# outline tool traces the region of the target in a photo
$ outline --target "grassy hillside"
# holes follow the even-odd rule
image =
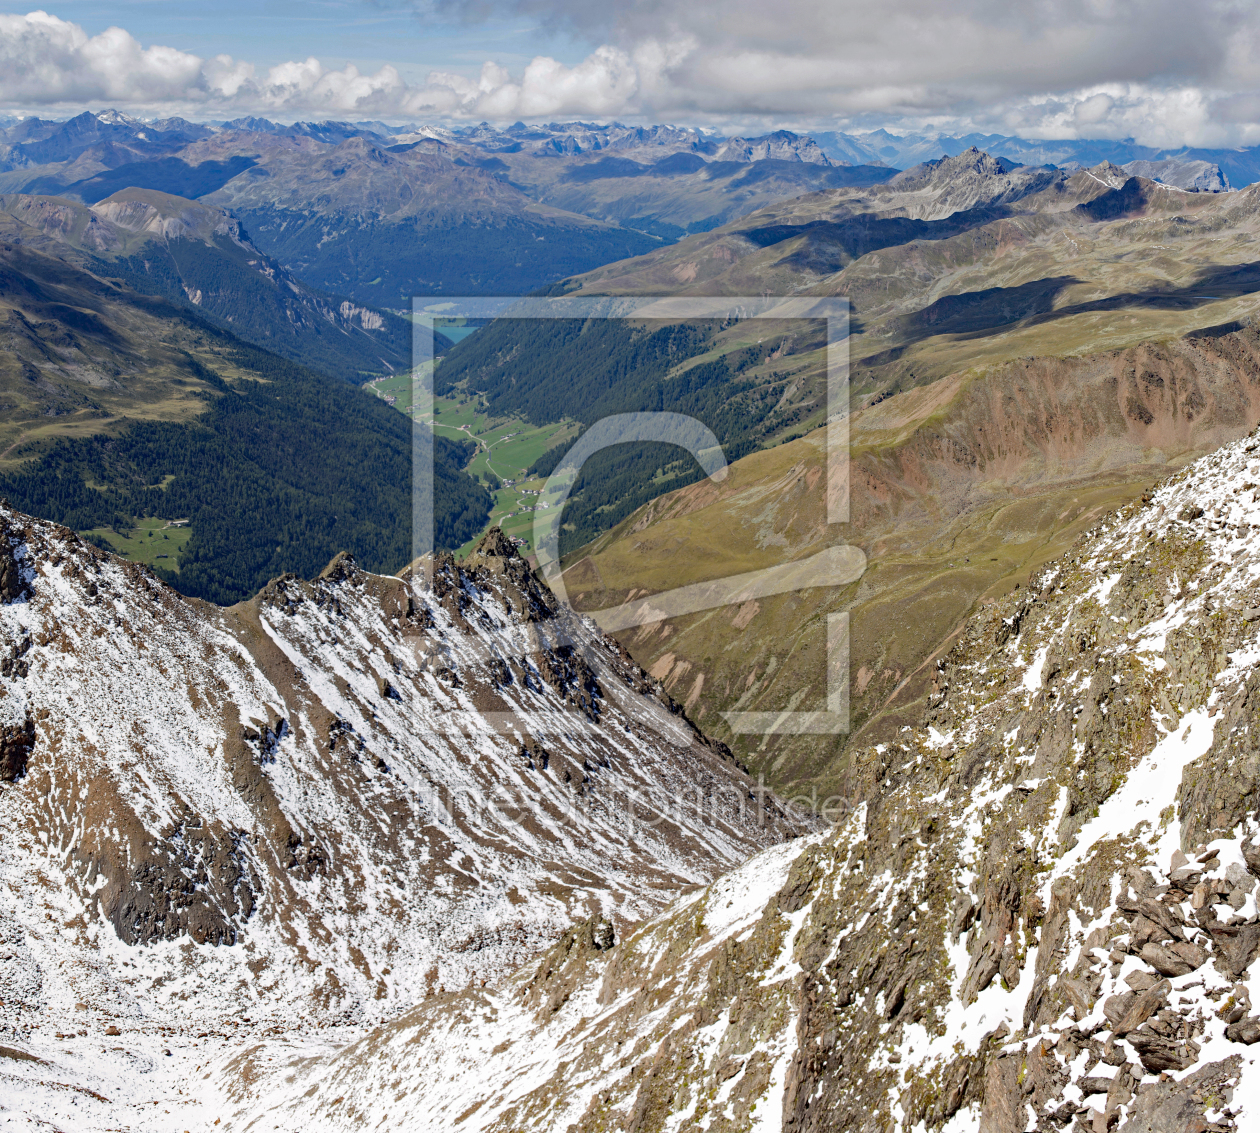
[[[220,602],[235,602],[284,570],[313,575],[339,550],[351,549],[370,570],[398,570],[410,555],[410,422],[369,393],[246,344],[180,308],[90,275],[25,247],[0,248],[0,313],[8,347],[0,357],[0,492],[23,510],[84,530],[131,533],[140,518],[191,519],[191,535],[175,563],[154,562],[182,591]],[[437,537],[440,544],[456,548],[481,528],[492,504],[488,491],[459,470],[472,454],[472,445],[438,438]]]
[[[974,608],[1022,584],[1041,563],[1063,551],[1100,515],[1131,499],[1188,459],[1244,434],[1260,422],[1260,333],[1244,329],[1068,359],[1024,359],[983,376],[961,375],[888,398],[854,416],[852,431],[850,524],[827,524],[823,486],[825,452],[822,432],[737,461],[724,483],[699,482],[648,504],[566,562],[567,589],[582,609],[595,610],[635,597],[805,558],[832,544],[861,547],[870,563],[861,581],[842,587],[820,587],[659,622],[617,634],[637,660],[665,685],[705,730],[728,742],[781,793],[841,790],[848,745],[893,740],[901,726],[919,719],[934,676],[933,661]],[[826,690],[826,616],[841,610],[850,612],[853,737],[733,736],[721,713],[821,708]]]

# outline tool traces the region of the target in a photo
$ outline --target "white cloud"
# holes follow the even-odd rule
[[[115,26],[91,38],[77,25],[38,10],[25,15],[0,15],[0,104],[14,109],[104,102],[126,109],[200,110],[227,113],[382,115],[434,114],[458,117],[516,118],[571,114],[615,115],[632,107],[639,85],[639,67],[624,50],[598,46],[585,61],[571,67],[547,57],[534,58],[516,80],[495,62],[486,62],[477,81],[458,74],[432,73],[423,86],[407,85],[393,65],[365,75],[352,65],[330,70],[314,57],[282,63],[259,75],[252,64],[221,55],[206,59],[162,46],[144,47],[126,31]],[[656,57],[650,50],[645,57],[648,76],[655,74]]]
[[[31,109],[111,105],[134,111],[226,116],[253,113],[287,116],[481,118],[613,117],[750,125],[861,129],[890,123],[911,129],[987,130],[1036,137],[1132,138],[1150,145],[1236,145],[1260,143],[1260,0],[1047,0],[1021,5],[1004,0],[883,0],[709,0],[623,0],[615,5],[576,0],[479,0],[471,16],[508,12],[542,14],[591,41],[590,55],[573,66],[540,55],[515,76],[491,61],[476,76],[434,71],[423,84],[407,83],[392,65],[366,75],[354,67],[328,68],[313,56],[261,70],[224,54],[206,59],[170,47],[144,46],[120,27],[90,37],[77,25],[42,12],[0,16],[0,106]],[[467,9],[463,0],[448,0],[447,9]]]
[[[202,81],[202,59],[165,47],[144,48],[121,28],[112,28],[90,39],[81,27],[37,10],[25,16],[0,15],[0,98],[14,105],[83,101],[97,98],[123,102],[185,98],[188,90]]]

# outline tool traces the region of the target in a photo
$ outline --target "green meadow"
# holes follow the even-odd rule
[[[149,566],[159,566],[177,573],[179,557],[191,537],[191,527],[187,525],[177,527],[169,526],[169,520],[148,517],[136,520],[133,528],[126,534],[121,534],[110,527],[95,528],[81,533],[103,539],[118,555]]]

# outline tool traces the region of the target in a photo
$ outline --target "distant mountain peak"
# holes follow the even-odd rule
[[[1131,175],[1142,176],[1160,183],[1196,192],[1228,192],[1232,188],[1228,178],[1217,163],[1182,157],[1171,157],[1160,160],[1138,160],[1126,163],[1123,169]]]
[[[138,128],[143,127],[144,123],[115,109],[110,109],[94,114],[96,120],[107,125],[131,126]]]
[[[832,164],[814,139],[784,130],[779,130],[759,137],[747,138],[733,137],[719,144],[713,156],[715,160],[755,161],[768,159],[806,162],[828,166]]]
[[[948,182],[964,177],[999,178],[1004,177],[1018,167],[1016,163],[1004,158],[996,157],[973,146],[953,157],[947,154],[938,159],[924,162],[904,171],[893,178],[889,183],[893,187],[904,189]]]

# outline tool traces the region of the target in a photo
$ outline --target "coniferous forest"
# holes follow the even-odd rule
[[[752,452],[801,416],[799,406],[785,412],[775,409],[789,383],[786,375],[752,371],[780,346],[777,338],[706,360],[686,363],[713,350],[718,324],[711,322],[668,324],[653,329],[621,320],[521,320],[501,319],[466,338],[449,351],[435,373],[436,392],[448,395],[458,387],[482,393],[491,416],[517,415],[535,425],[571,418],[586,428],[612,414],[663,410],[695,417],[713,430],[729,463]],[[691,455],[673,446],[656,443],[616,445],[591,457],[583,467],[566,507],[559,548],[564,555],[607,531],[649,500],[703,478],[703,471]],[[530,469],[546,477],[560,464],[569,445],[548,450]]]
[[[0,479],[0,493],[18,508],[80,530],[107,525],[125,529],[133,515],[188,519],[193,532],[176,574],[157,570],[182,592],[223,604],[247,598],[276,575],[290,571],[311,578],[340,550],[350,550],[368,570],[394,572],[409,561],[411,530],[411,422],[371,394],[224,336],[224,357],[263,380],[230,383],[190,356],[189,365],[218,391],[199,418],[187,423],[136,421],[118,435],[58,440],[45,455]],[[460,470],[471,455],[471,445],[438,437],[435,455],[435,539],[439,546],[456,547],[476,533],[489,515],[492,499],[484,487]]]

